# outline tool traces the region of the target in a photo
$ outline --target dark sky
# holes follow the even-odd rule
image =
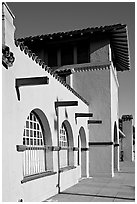
[[[132,114],[135,118],[135,3],[133,2],[39,2],[8,2],[9,7],[15,16],[15,23],[16,28],[15,37],[17,38],[37,35],[65,31],[90,27],[95,27],[120,23],[127,24],[128,29],[129,41],[130,54],[131,66],[131,71],[119,72],[118,75],[119,85],[120,83],[119,92],[119,117],[123,114]]]

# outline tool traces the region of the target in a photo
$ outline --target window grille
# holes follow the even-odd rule
[[[60,166],[61,168],[69,165],[69,154],[68,150],[69,152],[68,145],[67,132],[65,127],[63,123],[60,129],[60,134],[59,143],[61,148],[60,153]]]
[[[31,148],[30,149],[25,151],[23,157],[24,155],[23,162],[23,177],[28,176],[39,173],[45,172],[46,168],[45,160],[46,161],[45,155],[45,151],[43,147],[44,147],[43,133],[41,125],[39,121],[39,120],[35,114],[31,112],[26,121],[25,128],[24,126],[23,141],[23,145],[24,145]]]

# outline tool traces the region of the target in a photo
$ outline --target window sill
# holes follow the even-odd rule
[[[60,168],[60,173],[70,170],[77,168],[74,166],[68,166],[66,167]]]
[[[27,182],[30,181],[44,177],[53,175],[57,173],[58,172],[48,171],[47,172],[43,172],[41,173],[28,176],[24,177],[22,181],[21,182],[22,184]]]

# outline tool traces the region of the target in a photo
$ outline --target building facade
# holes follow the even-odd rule
[[[14,37],[15,28],[14,23],[14,16],[6,4],[2,3],[2,23],[3,29],[2,38],[3,42],[2,71],[2,109],[3,113],[2,132],[3,162],[2,169],[3,201],[41,201],[54,195],[77,183],[83,177],[106,176],[114,177],[114,172],[119,170],[119,141],[118,118],[118,88],[117,71],[124,71],[129,69],[127,27],[121,24],[96,28],[90,28],[82,30],[39,36],[31,37],[15,40]]]

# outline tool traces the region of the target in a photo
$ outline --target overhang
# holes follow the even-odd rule
[[[100,36],[104,35],[110,40],[110,44],[112,51],[112,58],[115,68],[116,66],[117,71],[125,71],[130,69],[130,68],[129,47],[127,26],[124,24],[115,24],[113,25],[97,27],[93,27],[84,29],[76,30],[65,32],[61,32],[49,34],[34,36],[23,38],[18,39],[18,41],[22,42],[27,46],[31,45],[36,42],[39,43],[45,43],[56,42],[60,43],[70,41],[68,40],[74,41],[81,38],[95,38],[96,36]]]

